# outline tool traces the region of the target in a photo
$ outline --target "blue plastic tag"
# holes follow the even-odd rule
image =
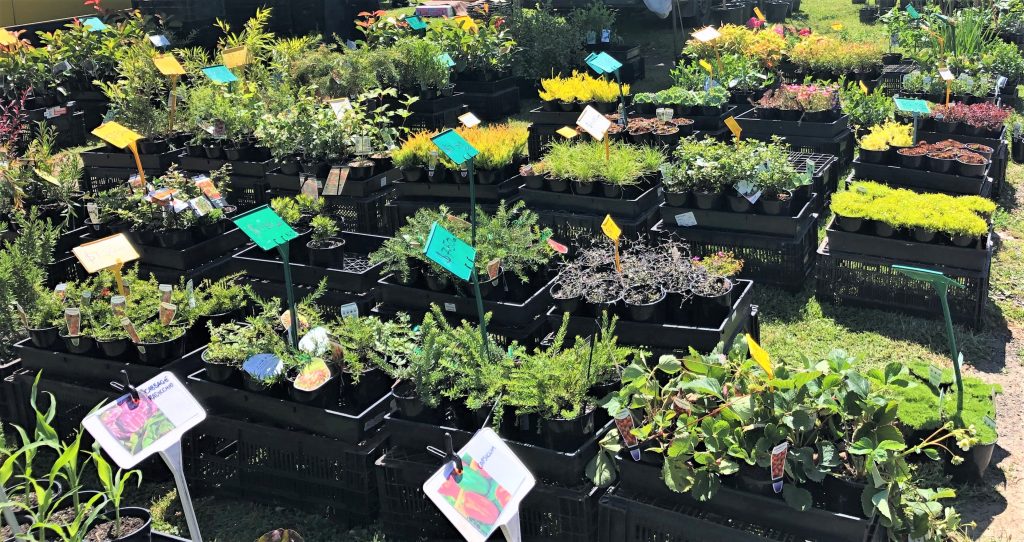
[[[237,77],[226,67],[222,65],[217,65],[202,69],[203,73],[209,78],[216,83],[223,84],[228,84],[238,81]]]

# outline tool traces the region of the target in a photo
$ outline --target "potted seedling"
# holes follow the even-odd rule
[[[176,306],[168,303],[162,303],[159,318],[139,326],[136,330],[137,337],[136,346],[141,363],[154,366],[163,366],[168,362],[181,357],[183,352],[186,327],[175,324],[173,314],[176,310]]]
[[[307,245],[309,257],[309,264],[316,267],[344,269],[345,240],[338,237],[339,229],[334,219],[325,215],[318,215],[311,220],[311,237]]]
[[[103,320],[99,322],[90,330],[90,334],[95,340],[97,346],[104,356],[109,359],[120,359],[135,350],[131,348],[131,341],[120,321],[120,317],[111,313],[106,316]]]
[[[208,379],[217,382],[228,382],[236,375],[246,360],[257,353],[256,346],[259,339],[256,329],[250,324],[235,322],[230,322],[217,325],[210,321],[207,325],[210,333],[210,341],[208,346],[201,355]]]
[[[209,324],[218,325],[234,320],[248,309],[250,300],[253,296],[252,286],[240,284],[241,272],[213,281],[205,280],[193,293],[196,304],[195,312],[198,316],[196,324],[205,327]]]
[[[989,162],[984,156],[978,153],[966,150],[962,150],[956,153],[956,171],[958,175],[969,177],[979,177],[983,176],[987,168]]]
[[[697,307],[700,321],[712,327],[716,326],[732,311],[734,284],[733,277],[739,274],[743,267],[743,261],[728,252],[717,252],[694,261],[694,267],[704,272],[704,276],[695,283],[694,293],[700,302]]]
[[[105,459],[98,443],[95,443],[91,459],[95,465],[101,487],[107,502],[107,508],[113,512],[104,512],[105,522],[99,522],[91,527],[86,539],[105,542],[136,541],[147,540],[151,537],[152,518],[149,510],[141,508],[123,506],[124,495],[133,476],[136,480],[136,487],[141,486],[142,478],[141,471],[136,470],[126,471],[119,469],[115,470]],[[155,414],[157,408],[148,397],[144,397],[136,409],[143,409],[149,415]],[[139,416],[140,412],[130,412],[126,410],[113,410],[121,416]]]
[[[61,318],[63,310],[63,303],[58,294],[49,290],[37,283],[33,285],[32,290],[34,294],[34,302],[30,303],[26,302],[29,306],[27,310],[18,303],[13,309],[27,331],[32,344],[37,348],[46,349],[54,346],[60,336],[59,330],[55,323]]]
[[[412,343],[412,331],[407,317],[403,316],[392,322],[384,322],[375,317],[348,317],[337,320],[330,326],[331,336],[339,345],[342,356],[342,400],[360,410],[367,408],[381,399],[392,384],[388,375],[401,370],[394,367],[402,364],[409,354],[404,348],[410,348]]]

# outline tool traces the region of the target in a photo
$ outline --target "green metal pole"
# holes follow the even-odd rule
[[[485,359],[489,359],[488,337],[487,337],[485,313],[482,301],[479,282],[479,273],[474,261],[472,272],[474,291],[478,314],[482,343],[482,351]],[[477,214],[476,209],[475,178],[475,171],[473,159],[470,158],[467,165],[469,180],[470,203],[471,239],[471,243],[474,249],[476,249]]]
[[[959,417],[963,409],[963,395],[964,395],[960,362],[959,361],[959,352],[956,343],[951,315],[948,302],[948,286],[944,284],[935,286],[939,295],[944,317],[949,344],[951,357],[954,367],[954,375],[956,380],[957,394],[957,414]]]
[[[291,315],[289,332],[292,345],[297,351],[298,348],[298,322],[299,316],[297,310],[293,287],[289,256],[289,249],[290,241],[278,245],[278,250],[282,258],[287,301],[289,309]]]

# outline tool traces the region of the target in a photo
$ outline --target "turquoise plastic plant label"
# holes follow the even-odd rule
[[[475,157],[479,152],[454,130],[449,129],[432,138],[433,143],[451,160],[457,164],[461,164]]]
[[[616,71],[622,67],[622,64],[606,52],[599,53],[591,53],[585,60],[589,67],[599,74],[612,73]]]
[[[438,60],[444,65],[449,68],[453,68],[456,64],[448,52],[444,52],[438,55]]]
[[[910,113],[917,113],[925,115],[930,114],[930,109],[926,100],[914,99],[894,98],[894,101],[898,109],[903,112]]]
[[[228,84],[238,81],[237,77],[226,67],[222,65],[217,65],[201,69],[205,75],[215,83],[224,84]]]
[[[265,250],[269,250],[298,237],[297,233],[278,215],[268,206],[264,205],[233,218],[233,222],[261,248]]]
[[[914,6],[909,4],[905,7],[907,12],[911,18],[912,19],[920,19],[921,17],[920,13],[913,7]]]
[[[424,252],[426,256],[463,280],[470,280],[476,256],[476,250],[471,246],[455,236],[436,221],[431,228]]]
[[[86,28],[91,32],[96,32],[105,30],[110,28],[97,17],[90,17],[82,20],[82,25]]]
[[[418,16],[410,16],[405,19],[406,22],[412,30],[421,30],[427,27],[426,23]]]

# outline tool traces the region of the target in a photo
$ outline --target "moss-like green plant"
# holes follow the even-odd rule
[[[610,143],[607,154],[603,142],[589,141],[578,142],[560,141],[552,143],[543,160],[546,171],[555,178],[587,182],[602,181],[620,185],[631,185],[638,184],[643,176],[657,171],[664,161],[664,157],[659,150],[649,147],[635,146],[623,143]]]
[[[877,220],[897,228],[922,228],[956,236],[961,235],[980,237],[988,234],[990,217],[995,210],[995,204],[990,200],[977,196],[951,196],[943,194],[919,194],[909,190],[890,188],[874,182],[855,182],[846,190],[833,195],[831,209],[837,216]]]

